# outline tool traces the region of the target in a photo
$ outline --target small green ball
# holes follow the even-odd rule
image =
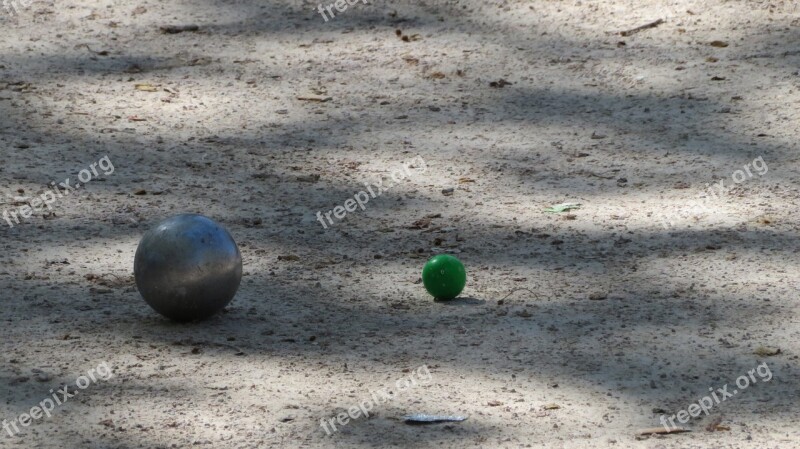
[[[466,272],[463,264],[455,257],[450,255],[442,254],[433,257],[426,263],[423,269],[422,276],[423,283],[426,289],[434,298],[447,300],[455,298],[461,293],[466,283]]]

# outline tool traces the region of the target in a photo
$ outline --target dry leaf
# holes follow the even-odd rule
[[[110,427],[113,428],[114,426],[114,424],[112,420],[111,419],[108,419],[101,421],[98,423],[106,427]]]
[[[431,218],[426,217],[421,219],[420,219],[412,223],[413,224],[407,228],[409,229],[420,229],[427,228],[430,226],[431,222]]]
[[[514,84],[503,79],[501,79],[497,81],[493,81],[489,83],[490,87],[497,88],[502,88],[506,86],[506,85],[510,85]]]

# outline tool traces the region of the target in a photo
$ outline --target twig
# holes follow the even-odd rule
[[[234,350],[238,352],[237,353],[233,355],[241,356],[240,355],[242,356],[246,354],[245,351],[240,348],[230,344],[223,343],[211,342],[211,344],[229,348]]]
[[[195,32],[199,30],[199,26],[192,24],[190,25],[174,25],[164,26],[160,27],[161,32],[165,34],[176,34],[186,32]]]
[[[503,301],[510,296],[516,292],[524,290],[529,292],[533,294],[536,298],[536,299],[540,299],[540,297],[533,291],[527,288],[517,288],[508,293],[505,297],[502,298],[498,301]]]
[[[180,344],[190,346],[217,346],[232,349],[235,351],[237,356],[242,355],[240,356],[246,355],[245,351],[238,347],[227,343],[216,342],[212,341],[201,341],[185,340],[180,342]]]
[[[302,101],[323,102],[321,103],[327,102],[332,100],[332,97],[318,97],[302,96],[298,96],[297,99]]]
[[[662,18],[657,20],[652,22],[632,29],[625,31],[620,32],[620,36],[630,36],[639,32],[646,29],[653,28],[665,22]]]
[[[88,51],[94,54],[102,56],[106,56],[110,53],[109,52],[105,50],[97,51],[92,50],[89,45],[84,43],[85,44],[79,44],[75,46],[75,49],[82,48],[80,47],[85,47]]]
[[[639,430],[637,433],[639,435],[659,435],[677,433],[691,432],[690,429],[678,427],[674,427],[670,429],[663,427],[657,427],[655,428],[651,428]]]

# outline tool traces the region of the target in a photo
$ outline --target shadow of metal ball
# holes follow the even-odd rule
[[[187,322],[206,319],[220,311],[231,302],[239,287],[242,275],[242,258],[236,243],[226,229],[209,218],[195,214],[184,214],[167,219],[146,233],[139,244],[135,257],[134,268],[137,287],[144,300],[159,313],[175,321]]]

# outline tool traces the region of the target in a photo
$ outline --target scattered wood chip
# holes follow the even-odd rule
[[[423,218],[418,220],[412,223],[408,228],[409,229],[422,229],[427,228],[430,226],[431,222],[431,218],[425,217]]]
[[[727,42],[718,40],[715,40],[709,43],[709,45],[713,47],[722,48],[728,47],[729,44]]]
[[[411,42],[421,40],[421,36],[418,34],[414,34],[412,35],[404,35],[400,36],[401,40],[405,42]]]
[[[308,182],[313,183],[319,181],[319,180],[321,176],[318,174],[311,174],[309,175],[302,175],[297,177],[296,180],[299,182]]]
[[[755,220],[756,223],[760,225],[770,225],[774,223],[775,219],[768,215],[760,215],[762,216],[758,216]]]
[[[424,217],[414,222],[408,229],[419,229],[428,228],[432,222],[432,219],[437,218],[441,218],[441,214],[437,213],[438,214],[431,214]]]
[[[300,257],[296,255],[292,254],[287,254],[289,255],[279,255],[277,259],[280,261],[299,261]]]
[[[489,83],[490,87],[497,88],[502,88],[506,86],[507,85],[513,85],[513,83],[505,80],[501,78],[497,81],[493,81]]]
[[[133,85],[136,90],[148,92],[158,92],[158,88],[150,84],[146,83],[140,83]]]
[[[604,292],[594,292],[589,295],[589,300],[593,300],[596,301],[601,300],[605,300],[608,296],[608,294]]]
[[[501,406],[503,405],[503,402],[496,400],[492,400],[488,402],[487,405],[492,407]]]
[[[638,33],[644,30],[656,27],[661,24],[664,23],[664,19],[658,19],[654,21],[629,30],[618,33],[622,36],[630,36],[634,34]]]
[[[754,352],[755,355],[764,356],[764,357],[777,355],[781,353],[781,349],[774,347],[759,346]]]
[[[710,79],[713,81],[720,81],[727,80],[725,79],[727,78],[718,76],[714,76]]]
[[[186,65],[189,66],[198,66],[211,64],[212,61],[211,58],[205,57],[200,57],[198,58],[194,58],[187,61],[186,60]]]
[[[719,426],[722,420],[722,416],[717,416],[710,422],[706,425],[705,430],[709,432],[713,432],[716,431],[717,426]]]
[[[543,406],[543,409],[546,410],[556,410],[561,408],[560,405],[554,403],[550,403]]]

